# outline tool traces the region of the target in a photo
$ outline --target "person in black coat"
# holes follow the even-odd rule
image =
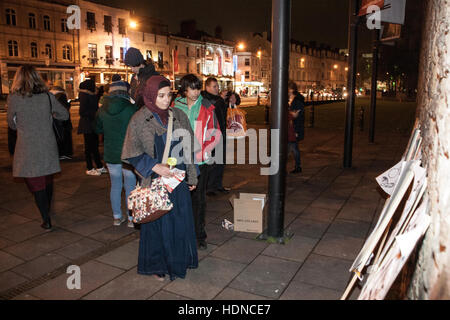
[[[80,117],[78,129],[78,134],[84,134],[85,155],[87,170],[85,174],[97,176],[107,172],[101,161],[99,151],[99,140],[98,136],[95,132],[95,118],[98,107],[98,98],[96,94],[95,82],[90,79],[80,83],[79,97],[80,105],[79,111]],[[98,169],[94,169],[92,162],[92,156],[97,168]]]
[[[227,106],[222,98],[219,94],[219,88],[217,80],[211,77],[206,80],[205,86],[206,90],[201,92],[202,96],[211,102],[215,107],[215,112],[222,134],[223,160],[221,165],[216,163],[212,165],[208,174],[207,193],[209,195],[215,195],[216,191],[227,193],[231,190],[223,186],[223,177],[226,159],[226,143],[227,139],[226,134],[227,112]],[[213,156],[215,155],[214,149]]]
[[[292,81],[288,83],[289,103],[290,107],[290,111],[298,111],[296,118],[293,120],[297,143],[304,139],[304,124],[305,114],[304,110],[305,106],[305,99],[303,95],[298,92],[297,85]],[[302,172],[301,164],[299,164],[292,173],[297,173]]]
[[[72,131],[73,127],[71,122],[70,113],[70,109],[71,105],[67,98],[67,96],[63,88],[58,86],[55,86],[50,89],[50,91],[61,104],[66,108],[69,113],[69,119],[65,121],[62,121],[63,133],[63,141],[60,143],[58,143],[58,148],[60,160],[71,159],[73,154]]]
[[[145,105],[143,97],[143,91],[145,87],[147,81],[151,76],[155,75],[159,75],[151,61],[145,61],[140,51],[137,48],[131,47],[127,51],[124,59],[124,63],[128,66],[130,66],[134,74],[130,82],[130,96],[135,102],[139,109],[140,108]]]

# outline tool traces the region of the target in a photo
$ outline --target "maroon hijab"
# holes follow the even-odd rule
[[[146,85],[143,91],[143,98],[146,106],[152,113],[156,113],[160,118],[163,124],[167,126],[168,120],[168,113],[169,109],[163,110],[156,106],[156,101],[159,89],[169,86],[170,88],[170,81],[166,78],[160,75],[154,75],[147,80]]]

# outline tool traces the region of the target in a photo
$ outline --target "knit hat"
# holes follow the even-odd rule
[[[129,82],[121,81],[115,81],[111,83],[109,87],[109,92],[110,94],[115,91],[123,91],[128,92],[130,88],[130,85],[127,83]]]
[[[136,67],[144,63],[144,59],[141,53],[137,48],[131,47],[127,50],[124,61],[126,65],[132,67]]]
[[[84,90],[88,90],[95,93],[96,90],[95,81],[91,79],[88,79],[80,83],[79,88],[80,89]]]
[[[118,74],[114,74],[112,77],[112,82],[119,81],[121,81],[122,80],[120,75]]]

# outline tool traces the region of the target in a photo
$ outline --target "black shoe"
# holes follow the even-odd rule
[[[294,168],[296,169],[290,172],[291,173],[293,174],[300,173],[302,172],[302,168],[300,167],[296,168]]]
[[[49,232],[52,228],[51,222],[52,221],[48,220],[47,221],[42,223],[41,226],[42,228],[48,230]]]
[[[207,244],[205,240],[199,240],[198,243],[198,249],[201,250],[206,250],[207,248]]]
[[[218,189],[217,191],[224,193],[226,193],[226,194],[230,192],[231,188],[221,187],[223,188]]]

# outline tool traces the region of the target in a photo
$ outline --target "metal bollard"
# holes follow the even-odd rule
[[[314,128],[314,115],[315,111],[314,102],[311,106],[310,113],[309,126],[310,128]]]
[[[361,107],[359,113],[359,123],[360,131],[364,131],[364,111],[365,111],[363,107]]]
[[[260,95],[258,95],[257,98],[257,106],[260,106]]]

